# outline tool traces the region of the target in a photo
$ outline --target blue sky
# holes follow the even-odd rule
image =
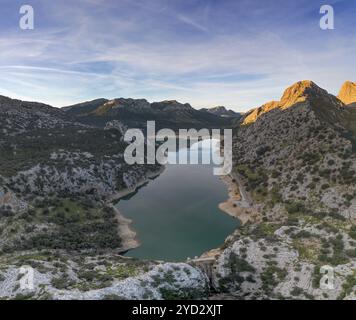
[[[20,99],[41,101],[56,106],[63,106],[100,97],[112,98],[117,97],[145,98],[151,101],[173,99],[190,103],[197,108],[224,105],[235,110],[243,111],[280,97],[285,88],[298,80],[311,79],[335,95],[345,80],[356,81],[356,0],[126,0],[63,0],[59,1],[39,0],[0,0],[0,94]],[[335,30],[324,31],[319,28],[320,15],[319,10],[322,4],[331,4],[335,11]],[[35,12],[35,29],[24,31],[19,28],[19,8],[24,4],[32,5]]]

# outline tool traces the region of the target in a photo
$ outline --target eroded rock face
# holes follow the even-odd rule
[[[162,299],[191,298],[203,298],[208,296],[209,288],[207,278],[203,273],[187,264],[182,263],[176,264],[166,263],[157,266],[150,271],[137,277],[131,277],[113,284],[111,287],[85,292],[74,291],[66,292],[54,292],[54,299],[65,300],[101,300],[106,299],[111,296],[121,297],[123,299],[153,299],[158,300]]]
[[[252,123],[256,121],[261,115],[271,111],[278,108],[284,110],[299,103],[305,102],[309,99],[324,99],[338,107],[342,107],[342,103],[332,95],[329,95],[327,91],[323,89],[318,86],[313,82],[309,80],[304,80],[296,83],[291,86],[285,90],[282,96],[280,101],[273,101],[269,102],[258,108],[249,113],[243,120],[243,124],[247,125]]]
[[[343,103],[347,105],[351,104],[356,103],[356,83],[354,82],[349,81],[345,82],[340,90],[338,97]]]
[[[40,255],[32,257],[37,260],[31,260],[29,255],[30,265],[24,266],[10,265],[2,267],[0,285],[0,297],[9,299],[14,298],[69,300],[142,299],[174,299],[180,298],[191,299],[195,298],[199,299],[208,297],[209,292],[208,278],[200,271],[185,263],[167,263],[155,265],[149,262],[136,264],[128,259],[117,258],[113,260],[109,256],[106,260],[93,258],[89,263],[80,263],[76,261],[66,260],[65,263],[41,260]],[[31,282],[24,283],[34,286],[22,288],[22,272],[30,270]],[[58,270],[58,265],[61,265],[61,271]]]
[[[0,210],[6,208],[7,208],[12,211],[17,212],[22,212],[28,209],[27,203],[18,198],[13,192],[9,191],[5,191],[0,187]]]
[[[285,90],[285,91],[280,101],[280,105],[283,110],[298,103],[303,102],[310,98],[324,97],[328,95],[327,91],[323,89],[318,86],[313,82],[309,80],[305,80],[296,83]]]
[[[249,229],[247,235],[245,229],[243,234],[236,234],[227,247],[219,257],[214,267],[213,284],[217,290],[231,295],[238,299],[351,299],[355,292],[356,284],[354,277],[356,269],[356,263],[354,259],[341,261],[337,266],[330,266],[330,262],[325,261],[324,263],[317,262],[317,256],[328,243],[333,243],[334,237],[324,230],[320,230],[311,225],[306,224],[297,227],[287,226],[280,227],[273,232],[273,228],[269,229],[268,234],[261,235],[259,227]],[[324,274],[320,267],[327,266],[332,267],[332,288],[323,286],[324,282],[320,280]],[[339,244],[349,248],[352,240],[346,233],[338,238]],[[337,247],[330,244],[330,254],[336,255]]]

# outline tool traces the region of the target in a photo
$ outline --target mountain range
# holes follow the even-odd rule
[[[230,118],[221,117],[214,112],[210,112],[209,109],[196,110],[188,103],[183,104],[173,100],[149,103],[146,99],[131,99],[120,98],[112,100],[99,99],[62,108],[66,113],[71,116],[77,121],[85,124],[103,127],[109,121],[114,120],[118,120],[128,127],[135,128],[144,128],[147,121],[152,120],[156,121],[156,128],[169,128],[173,129],[184,128],[211,128],[228,126],[231,122]]]
[[[226,109],[224,106],[216,106],[218,107],[209,108],[205,108],[201,109],[201,110],[223,117],[241,118],[242,114],[243,113],[234,112],[236,111]]]
[[[0,251],[0,297],[7,299],[160,299],[164,298],[275,299],[356,299],[356,96],[355,83],[345,82],[337,98],[311,81],[299,81],[286,89],[279,101],[272,101],[239,116],[221,107],[211,110],[195,110],[190,105],[172,101],[151,103],[143,99],[99,99],[59,109],[43,104],[0,97]],[[132,235],[128,230],[128,222],[112,207],[112,201],[127,194],[163,171],[160,165],[127,165],[122,156],[127,145],[123,140],[122,126],[144,127],[146,120],[156,120],[159,127],[177,128],[228,127],[233,128],[233,171],[227,179],[231,196],[224,210],[241,221],[241,226],[219,247],[202,256],[214,260],[210,272],[192,263],[164,263],[157,261],[138,261],[121,257],[118,253],[132,248]],[[29,265],[35,269],[36,287],[24,295],[18,284],[18,266]],[[335,271],[334,290],[320,289],[320,268],[327,265]]]

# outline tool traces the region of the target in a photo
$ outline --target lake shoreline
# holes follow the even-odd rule
[[[141,244],[138,239],[138,235],[136,231],[132,228],[132,220],[125,217],[120,211],[117,207],[116,204],[119,200],[135,192],[146,183],[162,174],[166,168],[163,165],[158,171],[152,172],[148,172],[145,177],[138,181],[133,188],[127,188],[122,190],[111,196],[107,202],[111,208],[115,211],[118,224],[118,234],[122,242],[122,246],[120,248],[120,253],[125,253],[130,250],[138,248]]]
[[[167,167],[163,167],[159,170],[154,172],[150,172],[142,179],[137,182],[134,187],[124,189],[115,194],[111,199],[116,212],[119,225],[118,232],[123,243],[122,244],[121,253],[124,254],[131,250],[139,248],[141,244],[137,230],[132,226],[133,220],[130,218],[126,217],[124,212],[120,212],[120,209],[116,205],[120,199],[124,198],[137,191],[151,180],[161,175]],[[246,196],[240,194],[240,186],[232,176],[229,175],[217,177],[223,184],[225,191],[225,197],[227,193],[227,200],[216,203],[216,208],[234,218],[238,220],[241,225],[245,224],[250,219],[250,215],[246,213],[246,209],[238,205],[239,203],[243,203]],[[201,254],[205,255],[208,253],[214,255],[219,251],[219,247],[214,246]],[[233,233],[230,233],[226,236],[229,236]]]
[[[233,217],[238,219],[242,225],[246,224],[249,221],[251,221],[251,217],[248,213],[246,209],[241,206],[237,204],[242,200],[239,186],[235,179],[230,175],[220,176],[220,180],[227,186],[228,192],[228,199],[225,201],[219,204],[219,208],[225,213]]]

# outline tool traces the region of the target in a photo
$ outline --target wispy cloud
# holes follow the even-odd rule
[[[16,97],[42,101],[58,106],[100,97],[144,97],[150,100],[176,99],[191,103],[197,107],[223,105],[237,109],[247,109],[279,97],[283,88],[297,80],[309,78],[335,93],[344,80],[352,78],[356,72],[354,61],[356,36],[348,31],[352,26],[352,13],[356,13],[356,7],[341,0],[329,1],[337,7],[337,29],[331,32],[322,31],[318,28],[319,10],[319,1],[288,1],[274,0],[273,4],[250,0],[232,1],[193,0],[168,1],[158,0],[147,1],[79,0],[74,6],[72,1],[64,0],[59,2],[33,1],[36,15],[36,30],[29,32],[22,31],[9,20],[0,33],[0,93]],[[10,1],[8,9],[19,10]]]
[[[198,30],[205,32],[209,32],[208,28],[207,28],[202,25],[198,23],[192,19],[184,15],[180,14],[178,14],[177,17],[178,19],[184,23],[185,23],[197,29]]]

